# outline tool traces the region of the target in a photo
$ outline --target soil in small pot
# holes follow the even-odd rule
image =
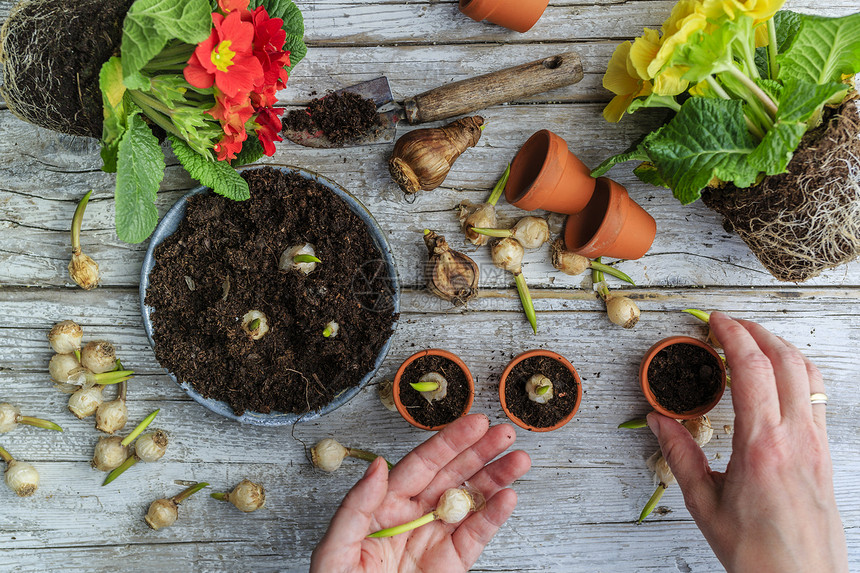
[[[332,190],[298,175],[264,168],[243,172],[252,193],[248,201],[235,202],[213,194],[194,195],[188,201],[187,215],[175,233],[158,246],[145,302],[156,310],[152,313],[156,356],[161,364],[206,397],[226,401],[239,416],[245,411],[306,413],[327,404],[339,393],[358,384],[362,377],[373,369],[378,352],[391,335],[395,318],[386,264],[362,221]],[[290,246],[310,242],[322,261],[309,276],[294,270],[281,271],[278,267],[282,252]],[[251,310],[264,312],[270,331],[258,340],[252,340],[242,327],[242,317]],[[339,322],[338,336],[327,339],[321,335],[329,320]]]
[[[740,189],[730,184],[720,189],[705,190],[702,195],[704,203],[724,217],[724,228],[737,232],[768,271],[778,280],[799,282],[807,280],[830,268],[846,263],[860,256],[860,135],[860,117],[856,99],[849,99],[837,109],[825,108],[824,124],[806,134],[784,174],[768,177],[755,187]]]
[[[566,417],[575,408],[578,393],[577,382],[574,376],[566,366],[557,360],[546,356],[534,356],[523,360],[513,367],[506,380],[505,387],[505,397],[507,406],[511,413],[528,425],[538,428],[546,428],[554,426]],[[554,397],[545,404],[538,404],[529,399],[525,383],[535,374],[542,374],[552,381]]]
[[[668,411],[680,413],[687,412],[710,402],[720,389],[722,375],[718,359],[705,349],[696,345],[684,343],[670,344],[658,352],[650,362],[647,372],[648,382],[657,402]]]
[[[402,374],[399,385],[399,393],[400,401],[414,419],[419,423],[429,427],[435,427],[453,422],[462,415],[469,398],[469,387],[466,375],[458,365],[447,358],[436,355],[426,355],[418,358],[408,365]],[[409,384],[417,383],[422,376],[430,372],[437,372],[445,378],[448,384],[446,397],[441,400],[435,401],[429,403],[421,394],[412,388]]]
[[[313,132],[320,131],[335,145],[342,145],[373,133],[380,123],[375,102],[350,92],[332,93],[324,97],[312,100],[305,110],[291,110],[283,120],[284,129]]]

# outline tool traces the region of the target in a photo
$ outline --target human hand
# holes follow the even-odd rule
[[[524,451],[514,451],[495,461],[488,463],[514,443],[516,431],[508,424],[489,427],[488,417],[481,415],[468,415],[453,422],[407,455],[389,472],[383,459],[377,458],[370,466],[364,476],[350,491],[333,517],[327,532],[312,553],[311,573],[438,571],[467,571],[514,509],[518,498],[509,485],[528,471],[531,461]],[[375,531],[408,522],[428,513],[447,489],[461,485],[465,481],[485,496],[486,506],[457,524],[448,524],[437,520],[412,531],[389,538],[367,539],[367,535]]]
[[[836,505],[832,480],[832,466],[826,434],[825,404],[810,405],[810,394],[824,391],[822,376],[818,370],[797,348],[752,322],[733,320],[721,313],[712,313],[710,320],[712,331],[723,347],[732,375],[732,400],[735,412],[733,452],[725,473],[711,471],[704,453],[679,423],[656,413],[648,414],[648,424],[659,440],[662,451],[680,486],[688,509],[722,564],[731,572],[848,572],[844,531]]]

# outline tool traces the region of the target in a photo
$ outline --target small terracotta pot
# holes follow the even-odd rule
[[[459,357],[452,353],[441,349],[427,349],[416,353],[405,360],[401,365],[396,373],[393,383],[392,389],[395,406],[397,410],[404,419],[415,427],[430,431],[437,431],[443,428],[446,424],[439,425],[434,427],[427,426],[415,420],[400,400],[400,382],[403,374],[406,369],[411,363],[420,358],[427,356],[440,356],[452,361],[462,370],[465,375],[469,390],[468,398],[460,417],[465,416],[470,410],[472,406],[474,398],[474,380],[470,371],[466,365]]]
[[[662,340],[653,345],[646,353],[640,365],[639,376],[641,389],[648,403],[659,413],[675,419],[692,419],[697,418],[712,410],[721,399],[725,390],[727,378],[725,364],[722,359],[710,345],[697,339],[685,336],[674,336]],[[679,343],[690,344],[706,349],[715,359],[719,366],[721,374],[721,381],[719,390],[710,402],[690,411],[684,412],[673,412],[666,409],[658,403],[650,387],[647,376],[649,366],[655,355],[668,346]]]
[[[581,380],[576,370],[568,360],[559,354],[548,350],[537,349],[524,352],[514,358],[507,366],[502,374],[499,385],[499,397],[502,408],[510,420],[517,425],[527,430],[535,432],[546,432],[558,429],[568,423],[578,411],[582,398],[582,385]],[[526,423],[510,411],[506,403],[505,392],[507,378],[515,366],[521,361],[538,356],[545,356],[556,360],[564,365],[574,376],[577,386],[577,395],[575,403],[571,411],[567,416],[551,427],[535,427]]]
[[[564,139],[547,130],[541,130],[531,136],[517,154],[512,162],[510,174],[505,191],[507,201],[521,209],[529,211],[539,209],[565,214],[578,213],[587,206],[595,189],[596,180],[591,177],[589,168],[570,151]]]
[[[548,0],[459,0],[459,8],[462,13],[479,22],[485,20],[518,32],[524,33],[533,27],[541,17],[548,5]]]
[[[569,216],[566,221],[564,230],[565,244],[568,250],[589,258],[605,256],[621,259],[638,259],[645,255],[655,239],[656,233],[656,222],[644,209],[631,199],[623,186],[607,178],[598,178],[596,188],[587,206],[580,212]]]

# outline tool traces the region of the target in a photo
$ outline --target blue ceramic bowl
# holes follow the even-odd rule
[[[213,412],[242,423],[263,426],[282,426],[316,419],[342,406],[352,398],[369,382],[381,365],[389,350],[393,334],[380,350],[372,370],[365,375],[356,386],[350,388],[337,395],[331,402],[319,409],[303,414],[273,412],[266,414],[247,411],[238,417],[227,403],[202,396],[187,382],[180,382],[172,372],[167,373],[191,398]],[[340,197],[365,224],[377,248],[385,261],[391,286],[393,302],[393,313],[400,313],[400,291],[399,278],[391,249],[380,227],[372,215],[360,201],[336,183],[317,174],[295,167],[274,167],[286,173],[295,173],[321,184]],[[161,220],[152,236],[142,265],[140,285],[140,302],[144,326],[150,345],[155,348],[151,315],[154,309],[145,304],[146,292],[149,286],[149,275],[155,264],[154,254],[155,248],[176,231],[186,212],[187,198],[196,194],[209,192],[208,188],[201,186],[192,190],[177,201]]]

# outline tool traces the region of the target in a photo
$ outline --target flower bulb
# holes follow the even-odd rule
[[[55,352],[59,354],[70,354],[81,349],[82,329],[80,325],[70,320],[66,320],[55,324],[48,335],[49,341]]]

